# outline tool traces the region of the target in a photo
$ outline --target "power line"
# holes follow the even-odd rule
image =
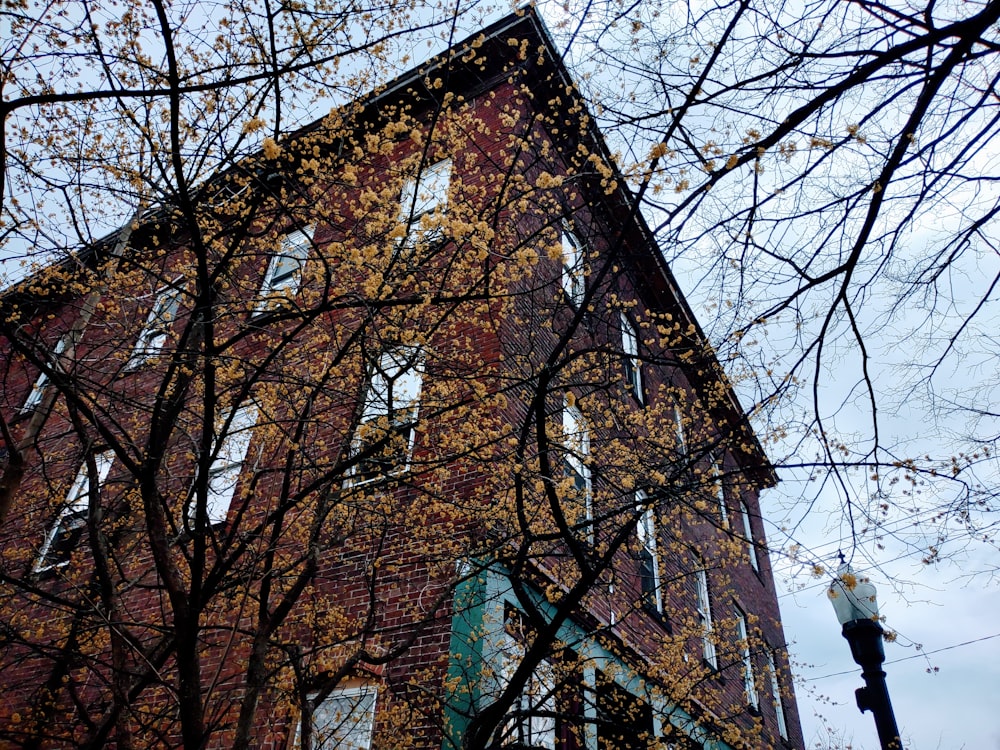
[[[943,647],[930,651],[922,651],[916,654],[891,660],[884,662],[888,665],[918,658],[923,658],[928,656],[946,651],[1000,637],[1000,633],[994,634],[963,642]],[[819,680],[841,675],[852,674],[857,671],[852,669],[820,676],[816,677],[799,677],[803,682]]]

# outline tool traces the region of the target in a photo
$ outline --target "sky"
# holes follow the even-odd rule
[[[1000,591],[995,582],[981,576],[968,579],[968,571],[985,569],[991,562],[970,553],[955,564],[947,562],[931,569],[906,558],[885,561],[884,571],[857,570],[870,573],[877,588],[879,607],[886,629],[898,633],[897,643],[885,643],[887,683],[897,721],[907,750],[1000,750],[1000,711],[996,711],[1000,678]],[[862,714],[855,705],[854,690],[864,684],[825,593],[828,579],[791,577],[802,572],[800,567],[777,554],[773,559],[776,582],[806,744],[810,748],[851,748],[855,750],[878,750],[879,744],[871,713]],[[824,540],[819,522],[799,529],[799,536],[815,554],[830,552],[829,565],[837,565],[836,544]],[[764,514],[772,522],[781,518],[782,510],[767,498],[782,491],[774,488],[763,494]],[[769,541],[772,546],[782,538],[781,530],[769,524]],[[885,572],[897,571],[893,582],[886,579]]]

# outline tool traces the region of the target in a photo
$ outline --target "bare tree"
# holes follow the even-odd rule
[[[821,479],[811,486],[838,492],[848,531],[842,545],[902,544],[918,559],[934,562],[947,542],[996,544],[995,427],[990,403],[994,392],[992,324],[997,274],[996,253],[997,3],[876,3],[863,1],[844,3],[689,3],[682,6],[590,4],[587,15],[565,19],[562,27],[573,62],[594,71],[583,86],[605,129],[616,128],[624,173],[640,192],[665,252],[710,311],[709,335],[774,448],[782,476]]]
[[[754,685],[786,669],[772,588],[747,612],[709,607],[769,575],[755,494],[774,479],[719,364],[682,300],[613,164],[533,15],[512,35],[475,36],[454,54],[371,92],[396,54],[423,34],[450,40],[469,10],[282,5],[168,6],[156,3],[113,13],[88,4],[10,13],[4,77],[4,225],[7,245],[48,263],[3,294],[4,400],[0,426],[9,457],[3,480],[4,545],[0,558],[0,670],[21,688],[0,713],[2,742],[17,747],[319,746],[354,732],[336,721],[380,700],[376,746],[579,744],[589,735],[608,747],[634,747],[671,734],[751,743],[798,731],[787,685],[762,703]],[[291,102],[305,111],[330,95],[339,103],[322,119],[294,131],[285,113]]]

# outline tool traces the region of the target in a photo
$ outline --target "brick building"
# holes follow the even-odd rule
[[[776,478],[538,17],[529,12],[505,19],[369,96],[229,166],[206,185],[173,196],[101,242],[10,290],[3,297],[4,535],[0,557],[0,747],[443,747],[638,748],[803,747],[757,495]]]

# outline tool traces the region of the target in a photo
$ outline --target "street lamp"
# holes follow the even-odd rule
[[[886,675],[881,667],[885,659],[883,640],[884,631],[879,623],[875,586],[865,577],[857,576],[848,564],[842,562],[837,575],[827,592],[842,628],[842,634],[849,643],[854,660],[861,667],[866,686],[856,689],[857,704],[862,713],[869,709],[873,713],[882,750],[903,750],[885,680]]]

